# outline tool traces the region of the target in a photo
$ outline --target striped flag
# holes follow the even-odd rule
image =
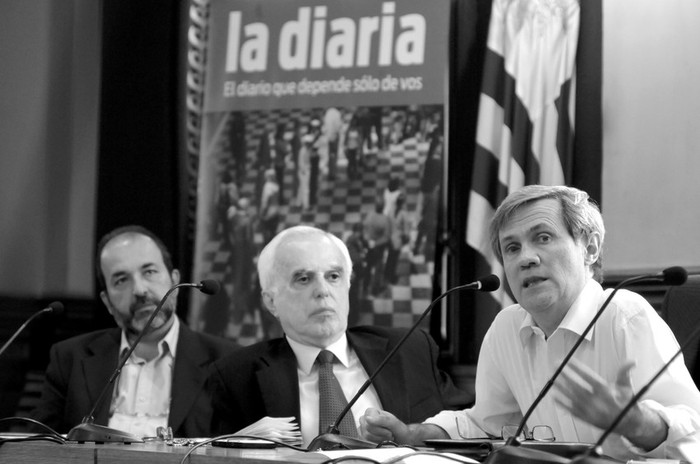
[[[478,326],[488,325],[497,311],[513,302],[506,290],[502,267],[490,249],[488,234],[488,225],[497,207],[509,192],[528,184],[571,185],[573,158],[575,87],[574,83],[580,10],[577,0],[493,0],[479,107],[475,153],[466,229],[467,244],[477,251],[476,275],[483,276],[493,272],[501,277],[504,284],[498,292],[478,296],[477,333],[484,333]]]

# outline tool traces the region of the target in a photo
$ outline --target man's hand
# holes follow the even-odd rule
[[[609,427],[628,403],[634,394],[631,384],[630,372],[635,363],[627,363],[619,370],[615,385],[610,385],[596,373],[579,361],[571,359],[554,386],[558,393],[556,400],[559,404],[566,408],[575,416],[603,430]],[[627,414],[614,431],[625,437],[635,445],[646,450],[654,449],[666,439],[668,426],[658,414],[641,404],[636,404]]]
[[[384,441],[392,441],[398,444],[402,444],[422,446],[424,440],[434,438],[449,438],[448,434],[441,428],[437,426],[429,424],[416,424],[406,425],[391,413],[373,408],[368,408],[360,419],[360,434],[362,438],[376,443],[380,443]]]
[[[407,443],[408,433],[408,426],[398,419],[391,413],[373,408],[368,408],[360,419],[360,434],[365,439],[377,443],[385,441],[393,441],[404,444]]]

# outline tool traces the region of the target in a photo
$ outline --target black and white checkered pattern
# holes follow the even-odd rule
[[[285,201],[281,208],[281,219],[278,230],[301,223],[311,224],[335,234],[343,240],[349,235],[353,224],[361,221],[372,210],[391,176],[399,177],[406,200],[405,209],[414,218],[410,244],[415,240],[421,171],[428,149],[428,142],[419,136],[407,138],[397,143],[386,143],[382,149],[375,148],[365,152],[360,178],[349,180],[346,174],[347,161],[340,149],[336,179],[329,181],[322,168],[317,204],[306,212],[292,199],[293,167],[289,163],[285,169],[283,190]],[[398,281],[379,295],[361,300],[360,308],[351,308],[351,319],[355,324],[406,327],[412,325],[430,303],[432,292],[433,263],[420,254],[414,256],[411,251],[413,245],[405,245],[401,251],[398,264],[399,274]],[[217,326],[223,321],[228,321],[221,334],[246,345],[281,333],[260,302],[254,309],[246,308],[245,314],[238,314],[232,303],[233,289],[229,263],[230,253],[215,226],[201,233],[207,233],[203,252],[196,258],[200,275],[220,280],[228,297],[224,303],[228,308],[216,308],[216,311],[228,311],[224,316],[219,315]],[[245,113],[247,157],[244,181],[238,186],[241,194],[251,198],[253,206],[257,206],[256,187],[259,178],[256,163],[258,144],[261,136],[269,125],[297,120],[300,125],[308,124],[314,114],[317,118],[320,113],[309,110],[296,110],[255,111]],[[235,174],[227,137],[219,136],[209,154],[217,165],[217,172]],[[383,137],[387,138],[391,116],[386,107],[383,111]],[[262,247],[262,234],[255,231],[256,256]],[[207,311],[197,311],[205,318]],[[206,209],[213,212],[217,209],[212,206]],[[255,282],[256,276],[251,276],[251,281]],[[194,305],[203,300],[193,300]]]

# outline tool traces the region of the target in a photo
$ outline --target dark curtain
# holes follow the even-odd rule
[[[576,133],[574,151],[573,186],[585,191],[602,206],[602,101],[602,30],[603,26],[602,9],[602,0],[581,1],[580,20],[580,29],[577,56],[577,101],[575,120]]]
[[[478,107],[491,6],[491,0],[457,0],[454,5],[453,26],[453,57],[451,79],[449,131],[448,208],[445,235],[448,254],[448,287],[455,286],[470,282],[475,273],[473,250],[466,245],[466,217],[476,134]],[[467,292],[459,292],[447,297],[448,317],[447,339],[441,344],[446,357],[453,363],[468,363],[476,360],[470,355],[478,350],[470,341],[474,339],[473,324],[475,310],[472,296]],[[433,318],[434,327],[440,322]]]
[[[182,25],[187,2],[183,0],[103,0],[102,22],[103,30],[97,191],[96,240],[111,229],[126,224],[140,224],[157,233],[169,248],[185,280],[190,270],[184,267],[189,261],[181,223],[179,134],[183,45]],[[100,321],[111,325],[111,318],[105,311],[95,316]],[[186,315],[186,299],[181,297],[178,313]]]

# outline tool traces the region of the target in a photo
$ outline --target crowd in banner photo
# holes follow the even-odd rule
[[[226,290],[219,298],[205,300],[201,312],[202,329],[237,339],[243,343],[275,335],[278,327],[260,306],[255,266],[256,254],[280,228],[300,223],[312,223],[332,232],[345,240],[354,256],[354,283],[350,291],[354,309],[350,323],[368,323],[393,326],[409,325],[431,297],[439,192],[442,180],[443,146],[442,105],[416,106],[337,108],[233,112],[218,120],[220,138],[211,154],[216,166],[210,173],[217,188],[211,202],[207,246],[202,264],[208,268],[208,275],[220,276]],[[228,311],[220,312],[221,302]]]

